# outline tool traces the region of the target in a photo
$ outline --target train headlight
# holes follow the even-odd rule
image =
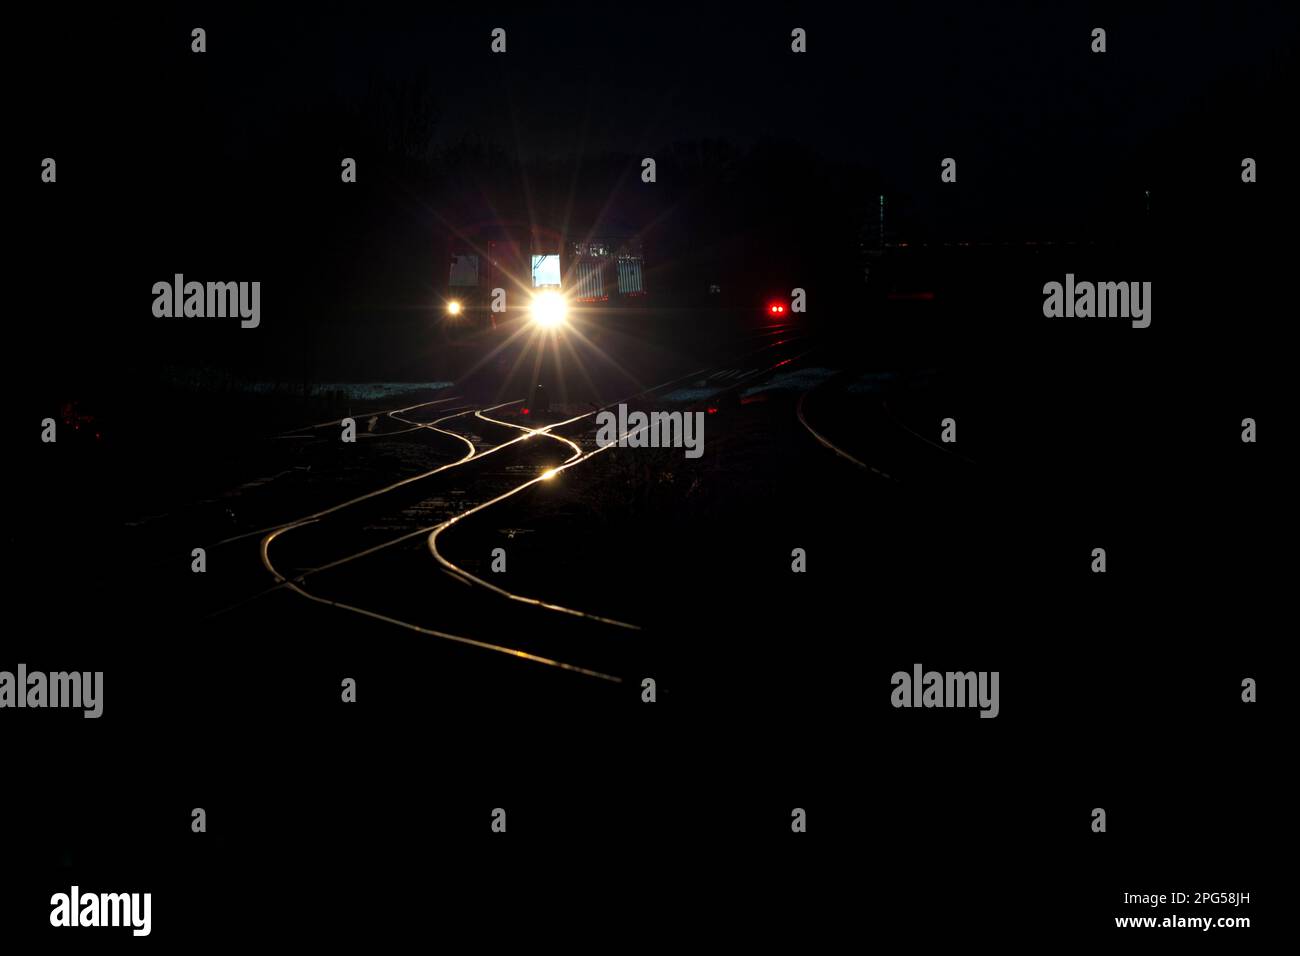
[[[546,291],[535,296],[531,305],[532,321],[544,329],[556,329],[565,324],[568,310],[568,306],[563,296],[556,292]]]

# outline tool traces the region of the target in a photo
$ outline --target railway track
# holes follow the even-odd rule
[[[384,487],[265,531],[259,547],[261,562],[276,583],[264,593],[283,589],[320,603],[426,634],[603,678],[615,679],[617,675],[560,660],[557,655],[537,654],[520,647],[480,640],[467,634],[414,621],[353,602],[327,596],[307,587],[307,580],[393,549],[423,535],[429,554],[452,578],[524,607],[563,614],[589,624],[634,631],[639,629],[635,624],[510,591],[481,578],[450,560],[438,547],[438,536],[453,526],[580,465],[613,446],[599,447],[584,453],[577,442],[554,431],[594,418],[596,410],[540,427],[529,427],[495,417],[491,413],[519,403],[507,402],[485,408],[460,410],[429,423],[411,423],[433,427],[472,415],[476,419],[520,433],[513,438],[471,454],[472,441],[454,432],[467,445],[467,453],[460,459],[423,474]],[[429,526],[417,528],[298,571],[282,568],[271,552],[273,544],[282,543],[284,536],[318,524],[321,520],[429,478],[474,464],[505,448],[542,439],[562,445],[565,457],[506,487],[478,495],[481,499]],[[627,397],[626,401],[650,398],[714,370],[702,368]],[[791,358],[781,358],[752,370],[753,374],[723,385],[722,392],[740,388],[762,375],[789,364]],[[773,348],[794,341],[787,337],[749,352],[744,358],[761,357]],[[473,487],[479,489],[486,483],[480,478]],[[405,410],[394,410],[393,417],[400,417]]]

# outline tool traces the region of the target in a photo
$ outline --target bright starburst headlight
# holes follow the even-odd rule
[[[558,328],[564,324],[566,319],[568,306],[563,296],[556,292],[550,291],[544,291],[535,296],[531,306],[532,318],[535,323],[543,328],[552,329]]]

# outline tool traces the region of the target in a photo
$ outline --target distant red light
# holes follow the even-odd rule
[[[525,415],[529,415],[531,411],[527,408],[522,408],[522,414]]]
[[[718,412],[718,407],[707,407],[707,413],[712,415]]]

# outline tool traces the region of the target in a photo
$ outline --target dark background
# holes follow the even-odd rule
[[[13,459],[3,668],[106,670],[106,716],[5,711],[6,925],[83,945],[122,942],[113,931],[48,934],[49,894],[69,888],[153,891],[154,944],[401,932],[625,943],[778,940],[815,949],[866,939],[1189,941],[1196,931],[1115,930],[1111,916],[1167,914],[1121,904],[1123,892],[1248,890],[1251,906],[1183,915],[1250,915],[1253,929],[1205,933],[1218,946],[1260,943],[1276,919],[1282,701],[1283,459],[1295,207],[1288,134],[1293,122],[1295,12],[1279,3],[846,10],[839,5],[725,13],[655,8],[284,11],[179,5],[157,12],[13,14],[7,179],[13,186],[8,362],[19,435],[74,398],[111,430],[108,451],[26,445]],[[648,709],[631,686],[605,697],[508,672],[482,681],[395,637],[363,641],[327,614],[247,633],[193,620],[180,579],[136,571],[159,563],[116,529],[151,495],[186,496],[231,434],[256,426],[219,394],[176,395],[187,374],[291,383],[438,378],[445,350],[427,335],[438,236],[482,213],[592,223],[600,214],[644,224],[649,287],[663,291],[645,315],[644,339],[687,362],[706,353],[692,299],[702,276],[721,273],[728,288],[811,289],[819,347],[863,369],[940,367],[959,385],[986,451],[983,476],[953,490],[901,489],[869,513],[845,513],[859,480],[830,462],[808,476],[808,496],[757,521],[740,509],[647,551],[662,698]],[[263,329],[152,321],[148,288],[171,275],[263,281]],[[1153,326],[1046,324],[1040,288],[1070,270],[1081,279],[1153,281]],[[1001,716],[890,708],[888,676],[917,662],[938,670],[1001,670]],[[942,306],[920,316],[885,306],[860,282],[881,192],[888,203],[886,276],[938,291]],[[1095,577],[1077,556],[1106,541],[1109,574]],[[809,549],[812,574],[788,576],[790,542]],[[358,677],[361,703],[339,707],[338,674]],[[338,183],[340,157],[358,158],[359,183]],[[1261,703],[1240,704],[1241,677],[1259,679]],[[793,25],[809,30],[809,54],[788,53]],[[508,55],[488,54],[489,30],[508,29]],[[493,806],[508,808],[509,835],[488,832]],[[58,159],[58,185],[39,183],[39,160]],[[809,810],[809,834],[789,833],[793,806]],[[1238,441],[1246,415],[1260,421],[1260,444]],[[639,159],[658,158],[658,183],[639,182]],[[207,808],[209,833],[188,832],[193,806]],[[208,54],[188,52],[194,25],[208,30]],[[942,157],[958,159],[958,183],[938,182]],[[1089,53],[1092,27],[1108,29],[1108,53]],[[1259,183],[1240,183],[1243,156],[1259,161]],[[1107,808],[1109,833],[1088,831],[1094,806]]]

